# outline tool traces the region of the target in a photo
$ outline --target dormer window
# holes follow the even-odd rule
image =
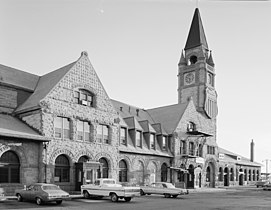
[[[187,125],[187,131],[190,132],[196,131],[196,126],[193,122],[189,122]]]
[[[150,147],[151,149],[155,149],[155,134],[151,133],[150,136]]]
[[[142,147],[142,136],[141,138],[142,134],[141,136],[142,132],[140,131],[136,131],[136,146],[138,147]]]
[[[74,96],[75,102],[82,105],[87,106],[93,107],[94,105],[94,94],[93,94],[86,90],[80,89],[79,90],[74,92]]]

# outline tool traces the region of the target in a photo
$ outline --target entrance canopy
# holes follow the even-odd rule
[[[178,171],[183,171],[184,173],[188,173],[188,170],[178,167],[170,167],[170,169]]]

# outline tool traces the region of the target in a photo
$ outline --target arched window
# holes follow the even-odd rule
[[[0,167],[0,183],[20,183],[20,162],[18,157],[16,153],[12,151],[7,151],[1,156],[0,161],[3,165],[4,166]]]
[[[192,55],[189,60],[191,64],[195,64],[197,61],[197,57],[194,55]]]
[[[223,170],[221,166],[219,169],[219,178],[218,176],[219,181],[223,181]]]
[[[84,162],[86,162],[90,159],[86,156],[81,156],[78,161],[79,163]]]
[[[102,163],[102,167],[100,171],[100,169],[98,169],[98,178],[108,178],[108,170],[109,172],[108,164],[107,160],[104,158],[100,158],[99,162]]]
[[[167,182],[167,167],[166,163],[163,163],[161,167],[161,181],[163,182]]]
[[[119,182],[127,182],[128,178],[127,177],[127,170],[128,172],[127,168],[127,165],[125,161],[123,160],[122,159],[119,163]]]
[[[234,171],[232,167],[230,170],[230,181],[234,181]]]
[[[56,158],[55,163],[55,174],[54,181],[57,182],[69,182],[70,180],[70,166],[68,158],[64,155],[60,155]]]
[[[252,176],[251,171],[249,168],[249,180],[247,181],[251,181]]]

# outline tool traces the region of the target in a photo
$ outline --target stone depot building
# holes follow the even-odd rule
[[[177,187],[194,188],[252,184],[259,179],[261,164],[254,162],[254,143],[251,141],[251,155],[249,159],[221,148],[217,145],[216,132],[217,102],[217,94],[215,88],[215,65],[211,52],[208,47],[199,11],[196,8],[185,47],[181,54],[178,66],[178,103],[166,106],[149,109],[144,109],[111,99],[107,94],[92,65],[86,52],[82,52],[78,60],[42,76],[32,74],[6,66],[0,64],[0,187],[4,187],[9,194],[16,189],[35,182],[55,183],[65,190],[70,191],[79,190],[82,183],[91,183],[99,177],[105,177],[115,178],[118,182],[128,185],[145,185],[155,181],[173,182]]]

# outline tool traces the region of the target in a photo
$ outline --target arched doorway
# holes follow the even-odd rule
[[[0,168],[0,183],[20,183],[20,162],[18,157],[16,153],[12,151],[8,151],[4,153],[3,153],[0,159],[0,162],[5,164],[1,167]]]
[[[239,185],[241,185],[242,187],[244,179],[244,174],[243,169],[240,169],[239,172]]]
[[[194,188],[201,188],[201,176],[202,170],[200,166],[199,166],[195,168],[194,173],[195,180],[194,184]]]
[[[229,186],[229,170],[227,166],[224,170],[224,186]]]
[[[194,177],[195,179],[194,174],[194,166],[191,164],[190,166],[189,164],[188,173],[187,188],[194,188]]]
[[[206,170],[206,183],[208,187],[214,188],[215,186],[215,166],[213,162],[209,162],[207,167]]]

